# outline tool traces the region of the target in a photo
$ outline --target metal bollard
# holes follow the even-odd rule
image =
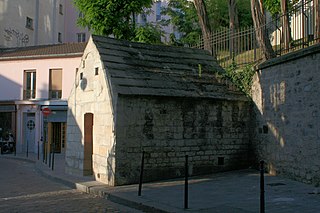
[[[144,156],[145,152],[143,150],[142,154],[141,163],[140,175],[139,184],[138,196],[141,196],[142,185],[143,177],[144,163]]]
[[[28,147],[29,141],[27,139],[27,145],[26,154],[27,159],[28,157]]]
[[[260,162],[260,213],[265,213],[265,199],[264,195],[265,191],[264,186],[264,173],[265,171],[264,166],[264,162],[262,159]]]
[[[185,158],[185,181],[184,196],[184,208],[187,209],[188,209],[188,178],[189,174],[188,161],[188,155],[186,155]]]

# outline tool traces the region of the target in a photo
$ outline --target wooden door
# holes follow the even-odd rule
[[[84,152],[83,175],[92,175],[93,173],[92,161],[93,147],[93,114],[91,113],[86,113],[84,116]]]

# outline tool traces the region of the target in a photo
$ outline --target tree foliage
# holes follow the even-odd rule
[[[161,42],[161,37],[163,33],[158,25],[147,24],[143,26],[138,26],[135,30],[135,36],[133,40],[139,42],[141,42],[151,44],[160,44]]]
[[[124,39],[131,40],[135,37],[134,33],[135,31],[135,27],[134,20],[132,20],[133,14],[138,14],[142,12],[144,8],[152,6],[152,0],[74,0],[74,4],[79,10],[83,16],[78,19],[78,23],[80,26],[87,27],[95,34],[102,35],[112,35],[120,39]]]
[[[164,23],[165,25],[172,24],[181,34],[181,39],[175,40],[177,44],[183,44],[194,45],[199,42],[199,37],[201,34],[201,29],[199,25],[199,20],[197,16],[197,12],[195,6],[191,1],[183,0],[170,0],[168,7],[163,9],[162,13],[171,17],[171,18]],[[229,27],[229,23],[228,0],[205,0],[206,7],[210,25],[213,31],[227,28]],[[248,26],[252,26],[252,22],[250,6],[250,0],[236,0],[238,14],[239,24],[240,27]]]
[[[201,34],[201,30],[198,21],[197,13],[193,3],[189,1],[183,0],[171,0],[168,5],[168,7],[162,9],[162,14],[170,16],[170,19],[161,21],[164,26],[171,24],[175,27],[175,29],[179,31],[181,35],[181,39],[176,39],[175,35],[173,34],[170,35],[171,41],[172,44],[179,45],[186,44],[191,46],[196,44],[199,42],[199,38]]]

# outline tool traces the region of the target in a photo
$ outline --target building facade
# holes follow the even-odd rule
[[[11,133],[14,137],[16,144],[16,153],[37,153],[42,154],[48,143],[55,144],[55,152],[63,152],[66,146],[65,142],[67,110],[67,101],[74,79],[76,69],[79,65],[82,53],[85,47],[86,43],[74,43],[72,44],[48,45],[9,49],[0,53],[0,90],[2,91],[0,95],[0,140],[5,141],[8,134]]]
[[[4,35],[0,37],[0,47],[17,47],[64,43],[69,42],[85,42],[87,39],[88,30],[77,27],[76,21],[79,15],[79,13],[73,5],[73,0],[2,0],[0,2],[0,31]]]

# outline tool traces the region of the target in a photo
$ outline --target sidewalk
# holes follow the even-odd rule
[[[200,212],[207,213],[211,212],[224,213],[254,213],[259,212],[260,188],[259,181],[260,179],[259,172],[255,170],[244,170],[228,172],[194,178],[190,178],[189,183],[189,196],[188,209],[184,210],[184,179],[178,179],[153,183],[143,184],[142,191],[142,196],[138,196],[138,185],[132,185],[116,187],[111,187],[96,181],[91,177],[77,177],[65,174],[64,169],[64,155],[56,154],[54,170],[42,162],[37,160],[37,156],[31,155],[27,158],[23,155],[0,155],[0,157],[12,158],[22,160],[27,160],[34,163],[37,170],[43,175],[49,178],[69,186],[85,192],[95,194],[118,203],[147,212]],[[270,176],[265,174],[265,190],[266,212],[278,213],[295,212],[300,212],[309,213],[320,212],[320,194],[315,193],[316,187],[280,177]]]

